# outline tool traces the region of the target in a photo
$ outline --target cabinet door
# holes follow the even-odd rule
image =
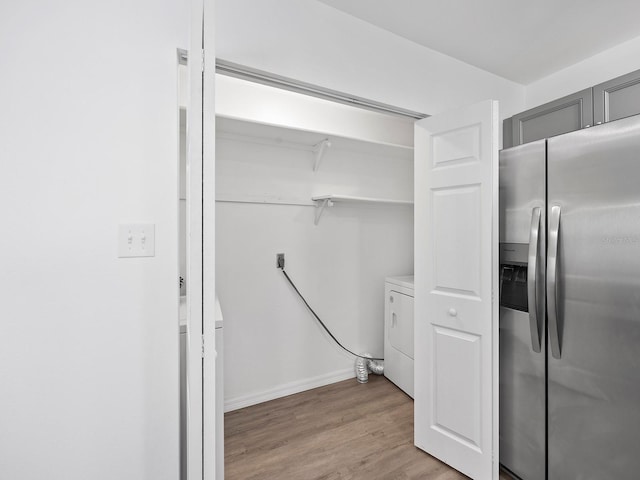
[[[594,120],[596,124],[612,121],[638,114],[640,113],[640,70],[622,76],[600,84],[593,88],[594,103]]]
[[[512,121],[513,145],[519,145],[573,131],[593,125],[592,88],[584,90],[556,100],[513,116]]]

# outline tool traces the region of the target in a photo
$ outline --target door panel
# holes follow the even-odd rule
[[[531,336],[526,313],[507,308],[500,308],[500,463],[511,472],[526,480],[545,480],[545,427],[546,423],[545,400],[545,359],[546,349],[544,345],[540,353],[533,352],[531,346]]]
[[[445,113],[416,122],[415,154],[415,445],[473,478],[480,479],[497,478],[497,418],[497,303],[492,301],[497,294],[497,177],[498,127],[497,102],[488,101],[454,112]]]
[[[545,361],[546,349],[544,321],[545,313],[545,294],[544,283],[546,245],[545,241],[546,153],[546,140],[541,140],[500,152],[500,219],[501,269],[530,268],[528,255],[531,232],[532,214],[537,207],[541,213],[538,236],[537,296],[541,350],[536,352],[533,346],[530,312],[513,308],[515,301],[507,296],[514,291],[508,289],[508,279],[501,278],[500,339],[500,428],[500,464],[521,478],[528,480],[545,480],[546,400]],[[518,307],[528,311],[528,305],[526,301]]]
[[[640,341],[640,190],[637,186],[640,175],[640,118],[632,117],[548,140],[549,208],[561,207],[558,239],[557,288],[556,293],[560,359],[549,356],[548,389],[549,431],[549,480],[579,479],[588,480],[607,478],[626,480],[637,478],[640,467],[640,408],[640,358],[638,354]],[[556,334],[549,321],[550,335]]]
[[[459,186],[431,191],[431,203],[433,210],[433,261],[434,265],[433,276],[433,287],[437,292],[461,295],[477,299],[481,289],[480,280],[480,248],[482,216],[479,185]],[[466,220],[461,226],[459,215],[460,211],[464,211]]]
[[[481,377],[481,367],[482,363],[480,343],[481,336],[469,334],[458,330],[433,326],[433,363],[435,376],[434,383],[433,428],[476,451],[481,451],[481,408],[482,404]],[[452,377],[458,381],[452,382]]]

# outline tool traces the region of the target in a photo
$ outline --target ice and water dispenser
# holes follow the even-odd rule
[[[524,312],[528,312],[527,279],[528,244],[510,243],[500,243],[500,305],[505,307]]]

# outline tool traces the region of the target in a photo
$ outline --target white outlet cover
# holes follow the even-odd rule
[[[120,224],[118,230],[118,257],[122,258],[135,257],[151,257],[155,256],[155,224]]]

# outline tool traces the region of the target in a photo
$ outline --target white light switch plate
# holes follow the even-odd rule
[[[155,256],[155,224],[120,224],[118,232],[118,257],[122,258],[131,257],[151,257]]]

